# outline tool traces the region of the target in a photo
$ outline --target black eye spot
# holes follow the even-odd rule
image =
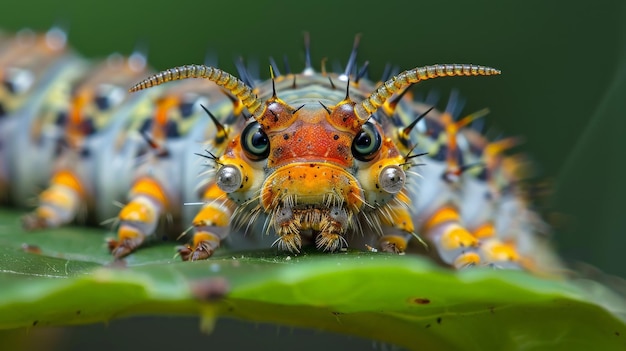
[[[192,115],[194,111],[195,101],[190,101],[192,102],[184,102],[179,105],[179,108],[182,118],[188,118]]]
[[[480,171],[476,177],[480,180],[483,181],[487,181],[489,174],[486,167],[482,167]]]
[[[3,83],[8,92],[14,95],[16,92],[15,85],[10,81],[6,81],[6,79]]]
[[[270,149],[269,138],[256,121],[247,125],[244,129],[241,136],[241,144],[246,155],[252,160],[256,161],[264,159],[269,156]]]
[[[363,125],[361,130],[354,138],[351,149],[353,155],[357,160],[364,161],[368,161],[372,159],[380,149],[382,142],[381,136],[377,129],[373,124],[368,122]]]
[[[97,106],[99,110],[103,111],[108,110],[111,106],[110,100],[109,100],[108,96],[97,96],[95,99],[95,103]]]
[[[427,130],[427,134],[431,136],[433,138],[437,138],[441,133],[446,132],[444,128],[441,124],[428,119],[425,119],[426,126]]]
[[[106,111],[119,105],[124,99],[125,93],[124,95],[123,89],[113,85],[104,84],[99,86],[98,90],[94,99],[94,102],[100,111]]]
[[[152,126],[152,120],[150,116],[146,119],[145,119],[140,128],[140,132],[143,133],[145,133],[149,131]]]
[[[178,125],[175,121],[169,120],[166,125],[165,130],[166,128],[166,136],[169,138],[179,138],[180,134],[178,130]]]
[[[80,154],[81,158],[86,159],[90,157],[91,155],[91,153],[89,149],[87,148],[83,148],[80,150]]]
[[[432,153],[431,152],[430,157],[434,160],[442,162],[445,161],[448,153],[448,147],[445,145],[440,145],[436,153]]]
[[[67,120],[67,116],[68,116],[66,111],[61,111],[59,112],[58,113],[55,122],[56,125],[58,126],[62,126],[66,125]]]
[[[81,126],[80,127],[85,136],[93,135],[96,131],[96,130],[93,119],[88,117],[86,119],[81,122]]]

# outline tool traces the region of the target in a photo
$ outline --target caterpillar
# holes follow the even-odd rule
[[[230,237],[262,235],[280,250],[297,253],[310,244],[321,251],[334,252],[353,248],[396,253],[417,252],[428,254],[442,264],[458,268],[484,265],[546,273],[559,264],[542,234],[543,222],[531,209],[521,185],[528,166],[523,157],[506,152],[519,143],[516,137],[489,141],[474,124],[487,113],[486,109],[459,118],[461,101],[453,92],[444,111],[435,110],[431,103],[415,101],[410,89],[414,84],[439,77],[499,75],[499,69],[467,64],[430,65],[399,72],[388,70],[377,83],[367,77],[367,63],[357,70],[358,35],[345,68],[340,72],[316,71],[311,63],[307,36],[304,71],[294,74],[286,64],[283,74],[274,60],[270,60],[270,80],[258,81],[239,63],[238,77],[210,65],[186,65],[156,73],[149,70],[144,55],[114,56],[95,64],[68,50],[64,33],[54,28],[45,34],[21,33],[0,42],[0,199],[21,206],[39,190],[37,207],[23,218],[24,227],[33,230],[65,225],[78,220],[95,222],[114,219],[117,235],[107,243],[113,258],[122,259],[165,233],[175,237],[190,236],[189,244],[177,247],[182,260],[206,260]]]

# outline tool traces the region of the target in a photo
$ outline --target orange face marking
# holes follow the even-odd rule
[[[330,162],[344,167],[348,167],[352,166],[353,160],[350,149],[352,137],[346,133],[340,132],[331,126],[325,123],[316,124],[308,123],[298,120],[288,128],[279,133],[273,133],[269,135],[270,141],[272,148],[268,161],[268,167],[274,167],[281,166],[296,161],[307,161],[305,160]]]
[[[294,163],[282,167],[269,176],[262,190],[261,197],[262,204],[265,209],[273,208],[281,202],[285,196],[295,197],[299,204],[323,204],[326,196],[331,195],[340,196],[345,201],[348,208],[360,208],[363,204],[361,190],[356,179],[344,169],[331,163],[317,162],[309,163]]]

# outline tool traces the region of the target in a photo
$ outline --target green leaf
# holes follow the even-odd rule
[[[18,226],[17,213],[1,210],[0,218],[0,329],[50,325],[67,325],[101,322],[124,316],[155,314],[194,314],[202,316],[202,327],[209,331],[216,318],[224,316],[346,333],[388,342],[411,349],[463,350],[502,349],[534,350],[543,349],[584,349],[623,350],[626,345],[625,309],[623,300],[598,284],[544,279],[516,271],[473,269],[455,272],[435,266],[426,258],[357,252],[334,254],[307,253],[293,257],[270,252],[235,254],[222,251],[216,258],[201,262],[181,262],[173,256],[174,249],[171,244],[154,245],[129,256],[125,266],[113,265],[105,247],[102,230],[71,228],[24,234]]]

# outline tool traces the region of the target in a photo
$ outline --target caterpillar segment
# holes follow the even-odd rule
[[[202,150],[202,140],[210,138],[215,146],[225,140],[226,128],[210,128],[209,116],[215,118],[205,105],[223,115],[228,115],[233,105],[217,87],[201,84],[195,80],[172,85],[162,92],[154,101],[153,108],[140,118],[132,119],[124,129],[125,133],[118,137],[118,142],[126,148],[128,140],[143,135],[144,140],[136,143],[135,159],[137,163],[133,170],[134,183],[129,193],[128,200],[117,216],[117,238],[108,240],[108,246],[114,258],[122,258],[155,238],[160,231],[165,238],[169,239],[167,232],[180,231],[184,222],[191,219],[191,214],[183,209],[182,203],[186,200],[191,201],[198,199],[194,186],[188,191],[186,184],[195,184],[202,167],[198,159],[188,159],[187,154],[193,154],[192,150]]]
[[[25,206],[50,180],[53,162],[62,130],[56,124],[47,122],[63,107],[68,100],[71,82],[84,73],[87,63],[69,50],[66,45],[66,34],[57,28],[53,28],[45,34],[38,34],[28,31],[22,31],[4,42],[0,50],[0,131],[0,202],[10,202]]]
[[[112,200],[103,204],[102,199],[119,198],[119,193],[129,190],[120,184],[129,183],[129,170],[112,161],[112,137],[119,132],[127,114],[137,107],[142,100],[142,95],[128,99],[121,87],[126,86],[140,74],[146,74],[145,65],[136,65],[136,57],[123,58],[118,56],[113,56],[95,67],[73,84],[67,108],[59,110],[55,116],[53,123],[59,127],[62,133],[57,140],[56,157],[54,158],[52,183],[39,197],[39,208],[22,218],[25,229],[33,230],[59,226],[80,219],[85,223],[88,219],[85,215],[90,215],[94,218],[101,218],[113,211]],[[64,180],[72,178],[71,187],[67,181],[55,183],[58,178]],[[117,183],[107,179],[115,174]],[[101,182],[109,182],[105,189]]]
[[[131,88],[133,92],[174,80],[193,78],[207,79],[224,88],[240,100],[252,115],[251,119],[238,121],[241,132],[233,137],[216,163],[215,182],[238,207],[230,223],[245,223],[254,218],[266,218],[268,232],[273,231],[277,237],[275,243],[280,249],[298,253],[305,243],[314,243],[321,251],[336,251],[348,247],[348,240],[356,233],[364,235],[363,227],[367,226],[382,236],[388,230],[399,229],[404,235],[390,236],[383,240],[385,250],[403,252],[406,247],[406,237],[412,235],[414,227],[405,198],[406,171],[413,166],[400,151],[392,138],[386,135],[392,121],[374,114],[392,95],[419,81],[444,76],[499,74],[496,69],[469,65],[437,65],[405,71],[376,88],[362,80],[359,84],[347,82],[346,89],[337,89],[335,82],[342,82],[342,77],[336,74],[316,75],[310,66],[301,74],[273,78],[254,89],[258,96],[240,80],[216,68],[194,65],[188,65],[164,71],[141,82]],[[191,246],[184,251],[183,259],[209,257],[221,237],[198,231]],[[397,225],[394,217],[403,219]]]
[[[495,142],[489,142],[477,132],[469,128],[458,135],[460,141],[467,144],[466,160],[480,166],[466,172],[463,182],[463,189],[461,201],[462,215],[463,222],[480,244],[479,254],[485,264],[500,268],[520,268],[521,256],[514,242],[502,238],[505,228],[501,228],[501,233],[497,231],[494,223],[495,215],[499,202],[500,186],[498,182],[498,174],[500,170],[500,165],[505,151],[518,142],[512,138],[505,139]]]

